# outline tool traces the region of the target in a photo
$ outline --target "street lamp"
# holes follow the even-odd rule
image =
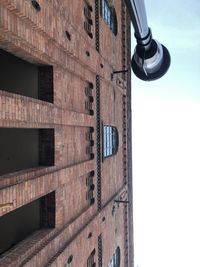
[[[148,26],[145,7],[144,0],[125,0],[135,32],[135,36],[137,43],[132,60],[131,65],[132,63],[132,69],[136,76],[142,80],[149,81],[158,79],[164,75],[167,71],[170,65],[170,55],[166,47],[161,44],[156,40],[152,39],[152,35],[151,30]]]

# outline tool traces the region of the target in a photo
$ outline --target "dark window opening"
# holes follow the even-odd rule
[[[73,255],[70,255],[67,261],[68,265],[69,264],[73,261]]]
[[[93,104],[92,104],[93,102],[93,98],[92,97],[88,97],[88,98],[85,102],[85,109],[88,114],[92,116],[94,115]]]
[[[92,237],[92,233],[91,231],[88,235],[88,239],[90,239]]]
[[[34,201],[4,215],[0,219],[0,257],[5,255],[1,255],[32,234],[36,231],[43,228],[55,228],[55,192],[53,192]]]
[[[101,15],[103,19],[115,36],[116,36],[118,32],[117,19],[115,8],[112,6],[110,6],[109,2],[106,0],[101,0],[101,6],[100,11],[101,9]]]
[[[30,63],[11,54],[1,49],[0,50],[0,67],[1,71],[0,80],[0,90],[4,90],[13,93],[18,94],[45,101],[53,103],[53,66],[40,66]]]
[[[120,249],[121,248],[117,247],[114,254],[113,254],[112,258],[109,263],[108,266],[109,267],[120,267]]]
[[[92,15],[92,10],[93,10],[91,5],[89,5],[85,0],[84,5],[84,13],[83,11],[85,19],[84,24],[84,28],[87,33],[91,39],[92,38],[93,38],[92,28],[93,24]]]
[[[65,34],[68,40],[71,41],[71,36],[69,32],[67,31],[65,31]]]
[[[86,83],[85,90],[86,101],[85,102],[85,109],[88,114],[92,116],[94,115],[93,103],[94,101],[93,94],[92,90],[93,92],[93,83],[87,81]]]
[[[95,248],[91,253],[87,260],[87,267],[95,267],[96,266],[95,259]]]
[[[33,7],[34,7],[36,11],[40,11],[41,9],[41,8],[38,2],[34,0],[31,1]]]
[[[112,126],[104,125],[103,128],[103,157],[105,158],[116,154],[117,153],[119,140],[117,128]]]
[[[89,205],[93,205],[95,202],[94,194],[95,186],[93,180],[94,175],[94,171],[91,171],[86,179],[86,184],[87,188],[86,195],[86,200],[88,201]]]
[[[84,23],[84,28],[87,33],[91,39],[93,38],[93,34],[91,29],[91,25],[86,21]]]
[[[54,129],[35,129],[13,128],[0,128],[0,163],[0,175],[11,173],[25,169],[28,169],[43,166],[50,166],[54,165]]]
[[[90,57],[90,52],[88,51],[86,51],[86,56],[89,57]]]

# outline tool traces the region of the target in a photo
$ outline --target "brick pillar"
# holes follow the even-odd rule
[[[43,196],[40,200],[40,220],[41,228],[51,228],[55,227],[55,190],[47,195]]]
[[[54,165],[54,160],[55,146],[54,133],[54,129],[39,129],[39,165],[42,166],[50,166]]]
[[[53,103],[54,99],[53,88],[53,67],[51,66],[42,66],[38,68],[38,91],[39,89],[38,95],[39,99],[45,101],[52,103]]]

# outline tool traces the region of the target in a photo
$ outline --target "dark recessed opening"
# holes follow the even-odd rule
[[[85,102],[85,109],[88,114],[92,116],[94,115],[94,112],[92,103],[89,98],[88,96],[88,98]]]
[[[86,52],[87,57],[90,57],[90,53],[91,52],[87,51]]]
[[[92,117],[94,115],[94,111],[93,110],[89,110],[89,113]]]
[[[88,239],[92,237],[92,233],[91,231],[88,235]]]
[[[73,255],[70,255],[67,261],[68,265],[69,264],[73,261]]]
[[[65,31],[65,34],[68,40],[71,41],[71,36],[69,32],[67,31]]]
[[[89,127],[90,129],[90,133],[93,133],[94,131],[94,127]]]
[[[50,166],[54,165],[54,129],[34,129],[12,128],[0,128],[0,163],[0,175],[11,173],[25,169],[46,166]]]
[[[90,176],[94,176],[95,172],[93,169],[90,173]]]
[[[90,190],[93,191],[94,191],[95,187],[95,185],[93,184],[90,185]]]
[[[94,101],[94,100],[93,96],[92,96],[87,97],[89,98],[89,102],[93,103]]]
[[[92,39],[93,38],[93,34],[90,32],[88,32],[89,37]]]
[[[31,1],[33,8],[34,6],[35,10],[39,12],[41,9],[41,8],[38,2],[34,0]]]
[[[4,90],[14,94],[18,94],[49,102],[53,103],[53,66],[40,66],[30,63],[15,56],[1,49],[0,50],[0,67],[1,71],[0,80],[0,90]]]
[[[93,205],[95,202],[95,198],[91,198],[90,201],[90,205]]]
[[[4,215],[0,219],[0,257],[5,252],[10,249],[30,235],[36,231],[42,228],[55,228],[55,192],[53,192],[40,198],[34,201]]]
[[[105,217],[103,217],[102,219],[103,223],[105,221]]]
[[[94,159],[94,153],[91,153],[90,155],[90,159]]]
[[[93,22],[91,18],[89,18],[87,19],[89,24],[92,25],[93,25]]]
[[[86,31],[90,38],[93,38],[92,29],[93,25],[92,14],[92,6],[90,6],[85,0],[84,12],[83,12],[85,17],[84,26],[85,31]]]
[[[87,267],[95,267],[96,266],[95,259],[95,249],[94,249],[89,256],[87,260]]]
[[[85,21],[84,24],[84,28],[87,33],[91,39],[92,37],[93,39],[92,29],[91,28],[91,24],[87,21]]]
[[[88,82],[89,88],[93,89],[94,87],[94,86],[92,82]]]
[[[112,217],[114,215],[115,211],[115,205],[113,205],[112,210]]]
[[[100,66],[102,68],[105,66],[101,63]]]
[[[119,246],[116,248],[115,255],[116,263],[116,267],[120,267],[121,254]]]
[[[90,146],[94,146],[94,140],[90,140],[89,143],[90,141]]]
[[[86,178],[86,185],[89,186],[93,183],[93,178],[94,177],[90,176]]]
[[[92,6],[88,4],[88,8],[91,13],[93,10]]]

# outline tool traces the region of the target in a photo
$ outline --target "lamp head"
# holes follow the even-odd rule
[[[148,45],[143,42],[137,40],[138,42],[134,52],[134,54],[132,58],[132,69],[136,76],[142,80],[146,81],[150,81],[158,79],[164,75],[167,71],[170,65],[170,55],[166,47],[161,44],[157,41],[153,39],[149,38],[151,39],[148,43]]]

